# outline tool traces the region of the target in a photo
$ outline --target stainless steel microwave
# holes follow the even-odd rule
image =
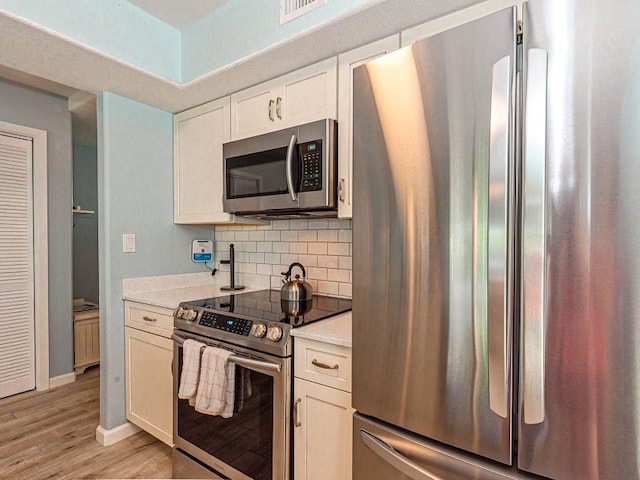
[[[223,208],[225,212],[249,217],[274,219],[285,218],[337,217],[337,124],[335,120],[325,119],[314,122],[223,144],[224,170]]]

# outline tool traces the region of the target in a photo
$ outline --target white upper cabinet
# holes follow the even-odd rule
[[[353,72],[355,68],[399,48],[400,40],[399,35],[394,35],[341,54],[338,58],[338,74],[339,78],[338,91],[339,108],[338,113],[338,170],[339,174],[338,181],[338,218],[352,218],[352,208],[353,150],[352,146],[353,134],[353,117],[352,113],[353,91]]]
[[[187,224],[257,223],[255,221],[223,212],[223,183],[224,179],[222,145],[230,139],[230,97],[228,96],[174,115],[174,223]]]
[[[325,118],[337,118],[337,58],[331,58],[231,95],[231,136],[232,140],[253,136]]]

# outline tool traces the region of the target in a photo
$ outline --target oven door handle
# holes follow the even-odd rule
[[[247,368],[262,369],[262,370],[280,372],[281,370],[281,365],[269,362],[262,361],[249,358],[233,354],[228,357],[228,360],[236,364]],[[175,334],[172,334],[172,339],[176,342],[181,345],[184,343],[185,339]]]

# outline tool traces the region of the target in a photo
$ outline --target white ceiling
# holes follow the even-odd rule
[[[137,6],[158,19],[180,30],[185,29],[211,13],[229,1],[230,0],[190,0],[186,2],[177,0],[129,0],[129,2]]]

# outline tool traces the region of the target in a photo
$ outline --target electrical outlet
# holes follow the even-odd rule
[[[123,253],[135,253],[136,251],[136,241],[135,234],[123,234],[122,238],[123,244]]]

